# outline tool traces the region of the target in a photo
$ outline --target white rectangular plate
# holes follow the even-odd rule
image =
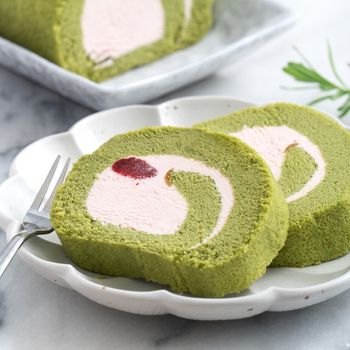
[[[269,0],[216,0],[215,9],[215,23],[212,29],[205,38],[193,46],[170,55],[151,64],[143,66],[101,83],[96,83],[66,70],[26,49],[4,39],[0,37],[0,64],[68,97],[86,106],[99,110],[134,103],[141,103],[158,97],[188,84],[199,80],[214,73],[225,63],[234,62],[270,38],[277,35],[294,23],[295,18],[289,10]]]

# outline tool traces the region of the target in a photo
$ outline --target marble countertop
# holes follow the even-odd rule
[[[0,284],[0,349],[8,350],[39,349],[179,349],[292,349],[309,350],[350,349],[350,291],[321,304],[301,310],[281,313],[266,313],[250,319],[219,322],[202,322],[186,320],[171,316],[146,317],[119,312],[96,304],[73,291],[62,288],[44,279],[31,270],[16,257]],[[340,72],[350,81],[350,70],[344,63],[350,61],[350,50],[348,34],[350,29],[349,15],[350,5],[349,0],[278,0],[296,11],[300,19],[294,28],[242,60],[237,64],[224,68],[214,76],[164,97],[157,102],[172,98],[189,95],[229,95],[253,101],[275,101],[280,100],[304,103],[317,96],[314,91],[288,91],[280,87],[296,85],[280,70],[287,61],[298,58],[291,46],[296,45],[326,74],[330,74],[326,51],[326,39],[331,41]],[[10,162],[21,149],[38,138],[65,130],[76,121],[93,112],[0,67],[0,182],[6,179]],[[334,104],[325,103],[321,107],[332,114],[337,110]],[[0,231],[0,249],[5,245],[4,234]]]

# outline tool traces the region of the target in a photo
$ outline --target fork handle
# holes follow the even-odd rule
[[[5,247],[0,254],[0,279],[14,257],[16,253],[18,250],[26,240],[36,235],[38,233],[35,231],[30,231],[25,230],[21,231],[11,239]]]

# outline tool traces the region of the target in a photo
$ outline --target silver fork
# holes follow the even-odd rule
[[[25,241],[32,237],[39,235],[48,234],[54,230],[50,222],[50,210],[57,188],[64,180],[68,170],[70,161],[70,158],[67,159],[46,203],[43,203],[46,195],[52,182],[61,158],[59,154],[53,164],[48,174],[34,200],[31,206],[24,217],[20,232],[11,239],[0,254],[0,279],[4,272],[14,257],[16,253]]]

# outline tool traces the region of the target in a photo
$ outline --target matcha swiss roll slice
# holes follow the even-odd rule
[[[53,225],[67,253],[75,264],[83,268],[108,275],[141,278],[170,286],[172,290],[198,296],[217,297],[244,290],[262,275],[285,242],[288,225],[288,212],[284,197],[267,166],[255,151],[239,140],[227,136],[194,129],[161,127],[144,129],[114,137],[90,155],[84,156],[75,164],[65,183],[58,191],[51,212]]]
[[[199,126],[216,131],[222,132],[239,138],[255,149],[269,166],[274,176],[284,192],[289,209],[289,228],[288,237],[285,245],[273,263],[274,266],[292,266],[301,267],[320,263],[346,254],[350,249],[350,135],[335,120],[311,108],[285,103],[278,103],[261,107],[245,109],[224,117],[203,123]]]
[[[153,61],[178,49],[199,40],[208,30],[211,25],[212,0],[76,0],[54,0],[50,1],[40,0],[25,1],[21,0],[0,0],[0,35],[27,48],[69,70],[96,81],[101,81],[122,73],[130,69]]]

